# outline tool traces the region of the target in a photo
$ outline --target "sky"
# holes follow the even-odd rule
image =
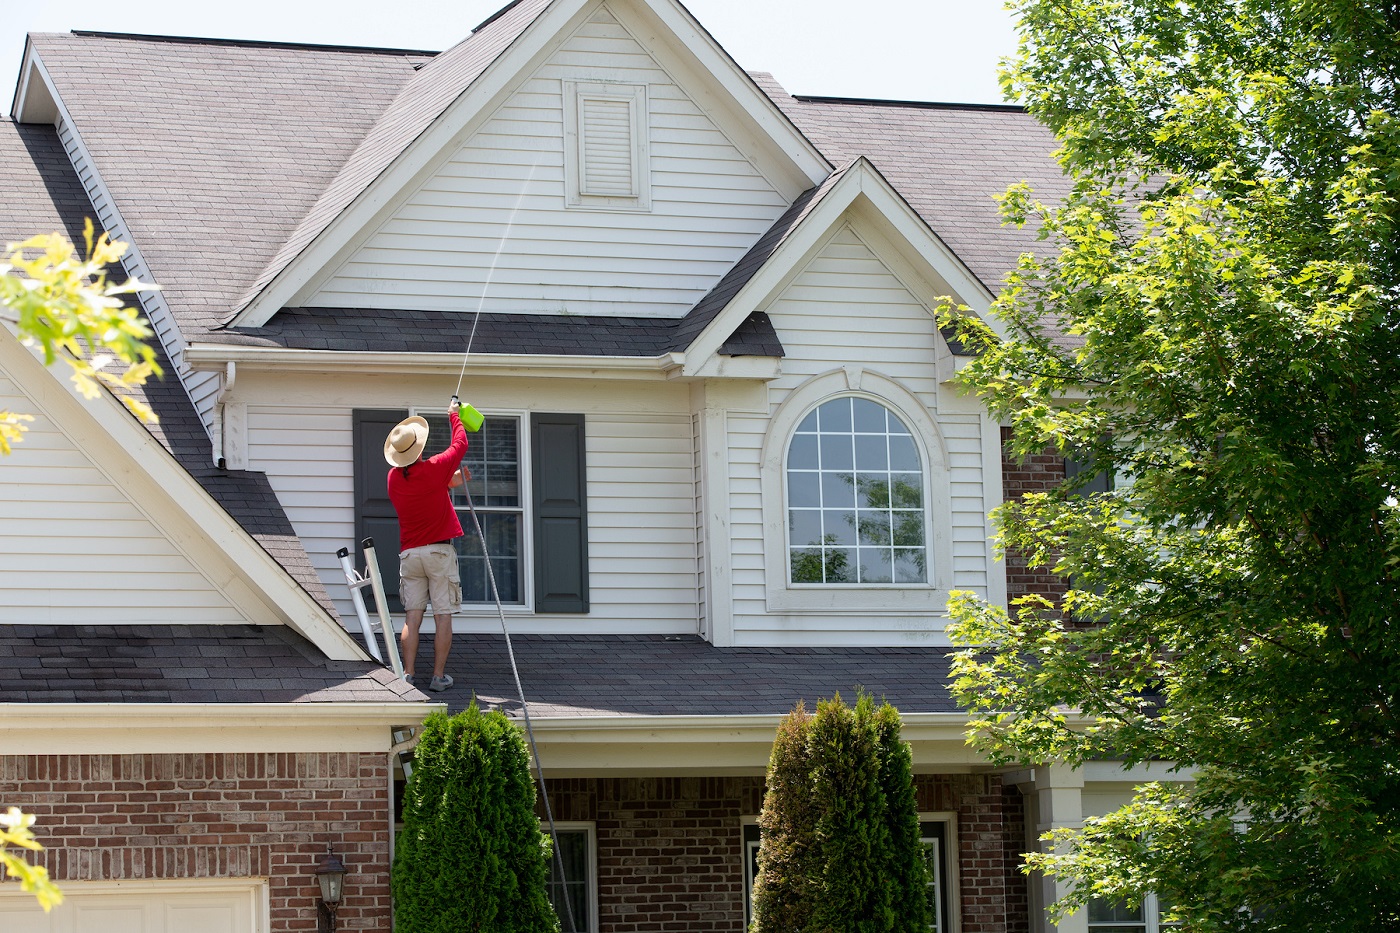
[[[998,61],[1016,50],[1012,17],[997,0],[683,0],[690,11],[744,69],[771,72],[791,94],[969,103],[1002,103],[996,76]],[[458,42],[507,0],[174,0],[0,0],[0,99],[8,115],[27,32],[82,30],[438,50]]]

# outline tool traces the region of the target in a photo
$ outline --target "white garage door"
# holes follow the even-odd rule
[[[16,885],[6,883],[0,891],[0,931],[7,933],[267,933],[266,883],[255,879],[226,882],[202,882],[62,883],[65,901],[46,915],[30,895],[19,893]]]

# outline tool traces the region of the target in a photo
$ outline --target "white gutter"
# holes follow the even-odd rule
[[[196,371],[222,371],[231,363],[249,371],[369,374],[455,376],[462,369],[462,352],[442,353],[309,350],[275,347],[253,347],[216,344],[192,344],[185,350],[185,359]],[[469,361],[474,375],[505,376],[529,374],[568,377],[644,379],[668,379],[679,373],[685,362],[685,353],[668,353],[650,357],[627,357],[584,355],[507,354],[473,353]]]

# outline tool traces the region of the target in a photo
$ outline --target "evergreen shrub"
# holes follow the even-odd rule
[[[536,789],[530,773],[527,748],[521,731],[503,713],[480,711],[475,703],[455,717],[438,712],[427,717],[415,755],[415,766],[405,790],[402,832],[398,838],[392,872],[396,932],[402,933],[558,933],[559,923],[545,893],[551,847],[535,813]]]
[[[753,933],[926,933],[928,922],[926,894],[928,880],[913,788],[910,750],[899,738],[900,722],[896,708],[861,695],[853,708],[837,697],[819,702],[815,715],[809,715],[800,703],[779,727],[770,761],[764,805],[760,820],[759,874],[755,884]]]

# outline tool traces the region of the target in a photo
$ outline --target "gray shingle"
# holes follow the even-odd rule
[[[345,702],[358,699],[379,702],[421,702],[427,698],[374,663],[329,661],[290,628],[282,626],[142,625],[45,626],[20,624],[0,626],[0,656],[7,659],[0,681],[0,702],[283,703]],[[149,651],[161,663],[136,665],[127,655],[134,649]],[[406,712],[407,722],[418,714]]]
[[[837,692],[850,699],[862,688],[877,698],[886,698],[903,712],[950,712],[958,710],[948,690],[950,655],[945,648],[885,648],[807,647],[717,648],[697,636],[513,635],[512,645],[532,717],[655,715],[780,715],[804,699],[809,707]],[[447,701],[453,711],[464,709],[475,695],[482,704],[518,715],[518,696],[503,638],[499,635],[455,635],[447,671],[457,680],[453,688],[434,697]],[[422,639],[415,669],[429,672],[432,664],[432,638]]]

